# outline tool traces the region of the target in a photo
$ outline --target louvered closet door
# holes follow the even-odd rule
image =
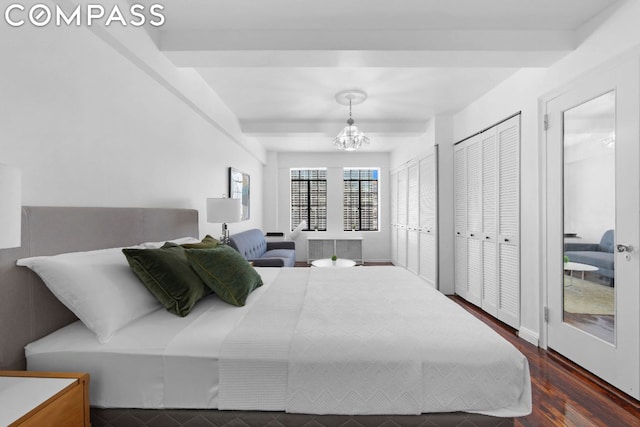
[[[397,237],[398,215],[398,174],[394,172],[390,174],[390,193],[391,199],[390,203],[391,223],[390,231],[391,235],[391,260],[393,264],[397,264]]]
[[[482,309],[495,317],[498,317],[498,289],[497,266],[497,217],[496,213],[497,207],[497,194],[496,190],[497,180],[496,129],[490,129],[481,135],[482,153],[482,197],[483,201],[482,208],[482,262],[483,268],[482,289]]]
[[[413,164],[408,167],[408,174],[407,227],[407,269],[413,273],[418,274],[419,262],[419,233],[418,229],[419,225],[419,170],[417,164]]]
[[[419,216],[420,220],[420,232],[419,251],[420,255],[419,270],[419,275],[434,287],[437,287],[436,279],[437,275],[437,264],[436,213],[437,209],[436,178],[436,155],[433,154],[420,160],[419,165],[420,212]]]
[[[403,267],[407,267],[407,229],[408,207],[407,203],[408,187],[408,170],[405,168],[398,171],[398,219],[397,242],[397,264]]]
[[[467,289],[467,261],[466,214],[466,150],[464,142],[454,146],[454,192],[455,214],[455,275],[454,279],[455,285],[455,292],[466,299]]]
[[[482,229],[482,145],[479,137],[474,137],[468,141],[466,151],[466,163],[467,223],[467,290],[466,299],[470,302],[477,305],[481,305],[482,295],[482,243],[480,238]]]
[[[498,318],[508,324],[516,328],[520,327],[520,289],[519,266],[519,151],[520,129],[520,117],[517,116],[497,126],[498,166],[498,259],[499,295]]]

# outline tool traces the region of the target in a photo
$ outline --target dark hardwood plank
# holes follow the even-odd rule
[[[615,316],[609,315],[577,314],[571,313],[564,311],[564,322],[572,325],[588,333],[604,340],[610,343],[614,343],[615,335]]]
[[[527,357],[530,366],[532,386],[533,408],[532,414],[526,417],[517,418],[514,425],[523,427],[539,426],[640,426],[640,403],[555,352],[541,349],[517,337],[516,331],[456,295],[452,299],[495,330],[510,342]]]

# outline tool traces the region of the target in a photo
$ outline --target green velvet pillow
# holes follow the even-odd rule
[[[209,249],[217,247],[220,244],[218,240],[207,234],[201,242],[197,243],[184,244],[179,245],[186,249]]]
[[[220,245],[213,249],[186,249],[186,255],[192,267],[208,287],[225,302],[237,306],[244,306],[248,295],[263,284],[261,277],[242,255],[229,246]]]
[[[133,271],[147,288],[161,303],[167,310],[182,317],[188,314],[198,300],[211,293],[210,289],[206,286],[190,265],[185,254],[185,249],[180,246],[170,244],[166,244],[160,249],[122,249]]]

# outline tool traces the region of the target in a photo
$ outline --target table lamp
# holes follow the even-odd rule
[[[220,240],[224,244],[229,244],[229,233],[227,223],[237,222],[241,221],[242,208],[240,199],[224,198],[207,198],[207,222],[212,223],[222,223],[222,236]]]

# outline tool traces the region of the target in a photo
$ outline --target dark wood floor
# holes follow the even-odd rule
[[[625,426],[640,426],[640,402],[632,399],[556,353],[538,348],[517,337],[515,331],[459,297],[455,296],[452,299],[490,326],[509,341],[525,355],[529,362],[531,374],[533,403],[533,411],[531,415],[516,419],[515,426],[606,426],[610,427]]]
[[[610,343],[614,343],[615,337],[615,316],[609,315],[576,314],[575,314],[564,311],[564,322],[573,326]]]

